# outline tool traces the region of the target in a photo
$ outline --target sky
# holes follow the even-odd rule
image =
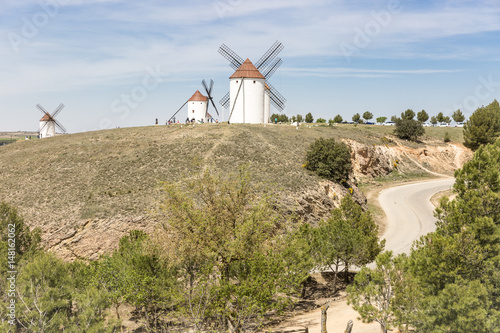
[[[284,112],[289,116],[311,112],[315,118],[332,118],[339,114],[346,120],[351,120],[353,114],[369,111],[376,117],[397,115],[409,108],[417,112],[424,109],[432,116],[440,112],[450,116],[458,108],[468,117],[479,107],[500,98],[500,3],[496,0],[382,0],[207,0],[164,1],[156,0],[0,0],[0,131],[37,131],[42,114],[35,106],[39,104],[52,113],[62,102],[65,106],[56,119],[71,133],[120,127],[153,125],[157,117],[162,125],[199,89],[205,95],[201,80],[215,80],[213,95],[220,113],[222,108],[218,102],[229,90],[229,77],[235,72],[217,51],[224,43],[241,57],[256,62],[277,40],[285,45],[279,56],[284,62],[269,81],[287,100]],[[177,119],[183,121],[187,115],[187,108],[178,114]]]

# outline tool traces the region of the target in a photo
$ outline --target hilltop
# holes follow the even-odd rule
[[[242,125],[208,124],[192,126],[159,126],[116,129],[59,136],[40,140],[22,140],[0,148],[0,198],[18,207],[28,224],[42,228],[44,246],[68,260],[76,258],[95,259],[116,246],[120,237],[132,229],[141,229],[152,232],[156,223],[154,213],[161,196],[161,181],[176,182],[182,177],[197,175],[206,168],[225,173],[236,171],[239,165],[248,164],[253,180],[274,193],[287,207],[314,222],[326,215],[348,191],[340,186],[320,179],[303,168],[305,152],[310,143],[321,137],[334,137],[351,145],[356,179],[395,175],[426,176],[429,170],[450,173],[471,155],[461,144],[461,128],[432,128],[423,142],[418,144],[400,141],[391,136],[392,128],[385,126],[303,126],[298,129],[285,125]],[[357,190],[354,177],[352,183],[357,200],[362,203],[364,196]],[[445,130],[451,134],[452,144],[444,144],[442,140]]]

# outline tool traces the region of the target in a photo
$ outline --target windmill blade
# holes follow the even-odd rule
[[[208,97],[208,98],[216,111],[216,112],[219,117],[219,113],[215,104],[213,101],[213,96],[211,95],[214,83],[214,82],[211,78],[210,83],[210,87],[208,88],[206,83],[204,79],[202,82],[202,83],[207,93]],[[207,113],[208,111],[208,107],[210,103],[207,103]]]
[[[228,47],[224,44],[222,44],[218,51],[221,55],[225,57],[230,63],[231,67],[236,70],[243,64],[244,60],[238,55]]]
[[[177,112],[175,112],[173,116],[169,118],[168,122],[169,121],[172,120],[184,107],[189,101],[188,99],[179,109]]]
[[[213,101],[213,98],[210,98],[210,102],[211,102],[215,110],[216,110],[217,116],[219,116],[219,113],[215,104]],[[207,110],[208,108],[208,102],[207,104]]]
[[[62,102],[58,107],[53,113],[51,116],[53,118],[55,118],[61,111],[65,106]]]
[[[285,106],[280,104],[276,103],[275,99],[271,98],[270,100],[272,105],[281,112],[284,110]]]
[[[36,106],[41,112],[45,114],[49,114],[49,117],[50,115],[47,110],[46,110],[39,104],[36,105]]]
[[[228,109],[230,104],[230,92],[228,92],[220,101],[219,103],[225,108],[223,109]]]
[[[280,66],[282,63],[283,62],[281,58],[277,58],[266,70],[263,74],[267,81],[270,78]]]
[[[270,91],[270,101],[275,107],[281,111],[285,108],[285,102],[282,100],[280,98],[275,92]]]
[[[202,83],[202,84],[207,94],[210,95],[210,93],[207,85],[205,80],[203,78]]]
[[[209,94],[211,95],[214,84],[214,82],[211,78],[210,83]]]
[[[260,70],[266,68],[269,63],[274,60],[284,47],[279,41],[276,41],[266,53],[256,62],[255,66]]]
[[[273,105],[282,112],[285,107],[286,99],[269,83],[267,83],[270,89],[270,100]]]
[[[63,133],[67,133],[67,131],[62,125],[62,124],[55,120],[54,119],[55,124]]]

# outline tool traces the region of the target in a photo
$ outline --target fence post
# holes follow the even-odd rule
[[[350,319],[347,325],[346,329],[344,333],[351,333],[352,331],[353,325],[353,321],[351,320]]]
[[[327,328],[326,324],[327,320],[327,311],[329,307],[329,304],[327,303],[321,307],[321,333],[327,333]]]

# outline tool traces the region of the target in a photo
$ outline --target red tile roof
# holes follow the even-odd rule
[[[236,71],[230,78],[230,79],[235,78],[252,78],[265,79],[265,78],[253,64],[249,59],[246,59],[245,61]]]
[[[41,121],[55,121],[50,114],[46,113],[45,114],[40,120]]]
[[[204,102],[208,101],[208,98],[200,93],[198,89],[188,101],[200,101]]]

